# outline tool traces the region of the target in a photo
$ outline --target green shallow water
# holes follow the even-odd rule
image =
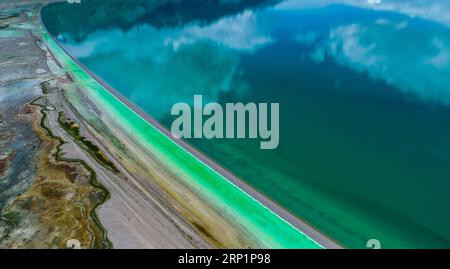
[[[187,140],[194,146],[257,189],[324,233],[348,247],[364,248],[368,239],[379,239],[383,248],[450,248],[450,108],[450,25],[445,15],[450,9],[447,1],[435,1],[429,6],[417,1],[402,2],[392,0],[390,4],[370,5],[363,1],[232,1],[107,1],[91,0],[79,5],[55,4],[43,9],[43,21],[62,46],[73,56],[131,101],[168,128],[173,119],[170,115],[171,106],[179,101],[192,102],[193,94],[203,94],[205,101],[225,102],[280,102],[280,147],[272,151],[261,151],[257,140]],[[220,190],[206,188],[201,184],[193,184],[199,191],[220,199]],[[183,170],[188,169],[180,157],[179,162],[169,160]],[[265,236],[278,236],[274,230]]]

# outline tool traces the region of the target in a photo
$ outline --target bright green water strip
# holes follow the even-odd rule
[[[77,84],[82,85],[84,90],[109,114],[125,127],[134,136],[145,142],[145,146],[149,148],[157,157],[179,176],[180,180],[205,200],[213,204],[217,209],[243,225],[268,248],[321,248],[323,247],[300,231],[233,184],[176,143],[137,114],[113,95],[88,74],[61,49],[43,28],[41,33],[48,46],[66,71],[70,73]]]

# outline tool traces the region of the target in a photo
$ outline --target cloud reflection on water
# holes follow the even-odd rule
[[[198,22],[185,25],[181,27],[173,27],[157,29],[149,25],[138,25],[125,32],[119,30],[99,31],[89,36],[83,41],[78,43],[71,40],[66,35],[61,35],[59,39],[71,54],[84,62],[108,81],[108,77],[112,77],[116,74],[120,74],[121,79],[114,87],[127,88],[126,85],[138,85],[138,88],[132,89],[129,98],[134,102],[145,107],[151,107],[156,117],[162,112],[167,112],[167,106],[182,100],[191,101],[193,94],[202,93],[206,101],[217,101],[221,92],[231,92],[238,95],[248,91],[248,86],[241,78],[241,73],[239,67],[239,53],[250,53],[261,47],[271,44],[275,40],[270,34],[271,26],[266,17],[262,18],[250,9],[234,16],[226,17],[208,25],[203,25]],[[134,83],[148,79],[148,83]],[[103,65],[96,64],[101,61]],[[114,69],[114,74],[109,72]],[[104,69],[102,65],[109,67]],[[111,65],[115,66],[112,70]]]
[[[277,9],[291,9],[314,8],[318,8],[333,4],[341,4],[363,8],[378,10],[391,11],[401,13],[413,17],[418,17],[437,22],[450,26],[450,1],[444,0],[387,0],[376,1],[362,0],[291,0],[280,3],[277,7]]]
[[[428,5],[421,1],[383,1],[379,4],[353,0],[338,0],[300,1],[286,1],[274,8],[268,8],[264,11],[246,10],[236,15],[225,17],[208,24],[194,22],[178,27],[155,28],[149,25],[138,25],[125,32],[120,30],[100,31],[90,35],[81,44],[65,39],[64,35],[60,36],[67,49],[76,57],[88,62],[99,57],[105,57],[104,63],[109,64],[106,55],[121,55],[122,65],[114,70],[122,75],[120,84],[124,87],[135,80],[154,79],[132,91],[131,98],[140,105],[147,100],[162,100],[159,104],[152,104],[156,113],[171,104],[180,100],[180,96],[184,96],[186,100],[196,93],[203,93],[206,100],[216,101],[221,92],[248,92],[248,85],[242,77],[242,71],[240,65],[240,54],[256,52],[260,48],[276,44],[278,38],[273,33],[279,25],[275,24],[273,16],[277,10],[315,8],[320,9],[329,4],[343,3],[368,9],[373,11],[375,19],[369,21],[358,17],[350,22],[333,21],[328,27],[316,29],[311,27],[292,34],[292,39],[301,44],[309,43],[312,48],[308,55],[317,63],[323,62],[327,56],[335,59],[337,63],[359,72],[367,72],[373,79],[382,80],[404,92],[412,93],[424,101],[438,102],[445,105],[450,105],[450,85],[447,79],[450,75],[450,32],[449,28],[406,16],[399,16],[375,11],[396,9],[403,14],[432,18],[446,24],[447,16],[450,25],[450,12],[442,12],[450,9],[446,1],[427,1]],[[295,23],[301,28],[303,22],[301,16]],[[102,66],[96,66],[101,74]],[[113,77],[112,73],[102,75]],[[351,12],[359,12],[357,8]]]
[[[328,32],[316,34],[317,38],[308,42],[317,42],[309,55],[316,63],[322,63],[327,56],[334,59],[340,64],[359,72],[367,72],[373,79],[382,80],[404,92],[412,93],[423,101],[430,101],[440,103],[444,105],[450,105],[450,84],[448,79],[450,75],[450,38],[448,29],[431,25],[423,25],[423,21],[399,19],[380,18],[370,22],[355,22],[350,24],[333,26]],[[311,36],[311,32],[305,32],[302,36]],[[296,38],[297,42],[306,43],[302,39]]]

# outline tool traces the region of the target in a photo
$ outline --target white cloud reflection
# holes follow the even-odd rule
[[[182,46],[187,46],[200,42],[209,41],[228,49],[237,50],[243,52],[251,52],[263,46],[270,45],[274,40],[270,33],[272,29],[271,19],[266,16],[259,16],[253,11],[247,10],[237,15],[223,18],[208,25],[203,25],[197,22],[186,25],[182,27],[156,29],[148,25],[139,25],[126,32],[118,30],[102,31],[95,32],[79,43],[69,39],[67,35],[59,35],[58,38],[71,52],[75,57],[86,57],[96,53],[106,52],[108,50],[115,50],[119,48],[126,49],[130,42],[126,42],[126,40],[135,40],[137,38],[141,38],[145,45],[140,48],[155,46],[171,48],[177,50]],[[117,42],[110,42],[111,38],[115,38],[112,40],[123,39],[122,45],[118,45]]]
[[[133,84],[134,81],[155,79],[132,90],[134,102],[153,102],[150,106],[163,108],[166,104],[180,101],[180,96],[192,97],[194,93],[202,92],[206,98],[215,101],[221,93],[233,90],[240,92],[246,92],[248,87],[242,78],[242,71],[239,66],[239,54],[253,52],[262,47],[276,42],[276,38],[271,35],[274,26],[270,12],[261,12],[245,11],[237,15],[223,18],[207,25],[192,23],[181,27],[157,29],[147,25],[137,26],[126,32],[117,30],[95,33],[80,43],[66,42],[66,47],[76,57],[87,60],[102,58],[102,64],[115,66],[114,57],[120,56],[120,65],[107,69],[111,71],[110,77],[121,74],[117,87]],[[450,105],[450,37],[448,28],[431,25],[423,26],[421,22],[405,16],[388,16],[384,14],[371,21],[357,19],[352,23],[340,25],[338,21],[328,29],[310,27],[292,35],[292,39],[311,48],[309,55],[314,61],[319,63],[330,57],[343,66],[350,68],[358,72],[367,72],[372,78],[385,81],[403,92],[413,93],[424,101],[434,101],[446,105]],[[315,1],[306,0],[302,1],[289,1],[274,8],[297,8],[309,6],[321,6],[331,3],[341,2],[376,9],[388,9],[397,4],[402,12],[413,14],[413,10],[425,5],[423,1],[410,1],[403,3],[396,0],[386,1],[376,4],[365,1],[348,0],[334,1],[321,0]],[[438,2],[445,11],[446,4],[441,1],[430,1],[428,8],[435,11]],[[441,16],[438,20],[445,20],[445,16]],[[413,2],[417,2],[417,6],[413,8]],[[155,107],[155,111],[165,111]],[[153,100],[162,100],[155,104]]]
[[[169,111],[167,106],[180,101],[191,101],[194,94],[202,93],[207,101],[217,101],[221,92],[232,92],[237,95],[248,91],[248,85],[241,79],[242,73],[238,67],[240,59],[237,53],[248,53],[271,43],[273,39],[270,35],[270,24],[261,19],[253,11],[246,11],[234,16],[224,18],[208,25],[194,23],[179,27],[157,29],[149,25],[139,25],[125,32],[119,30],[99,31],[89,36],[83,41],[78,43],[67,39],[64,35],[59,37],[60,41],[71,54],[86,64],[116,88],[131,90],[128,94],[134,102],[143,107],[152,107],[152,115],[157,117]]]
[[[242,13],[232,17],[226,17],[210,25],[205,26],[201,26],[197,24],[189,25],[180,30],[180,31],[165,38],[165,45],[169,44],[172,45],[174,49],[178,49],[181,45],[194,43],[200,40],[211,40],[228,48],[246,51],[253,51],[262,46],[270,44],[274,39],[270,36],[270,27],[261,27],[265,25],[270,26],[257,17],[257,16],[253,11],[247,10]]]
[[[357,23],[333,27],[326,36],[310,54],[311,59],[319,63],[325,61],[325,55],[334,58],[337,62],[358,72],[366,72],[374,79],[382,80],[405,92],[412,93],[424,101],[438,102],[444,105],[450,105],[450,84],[448,78],[450,78],[450,37],[445,30],[421,28],[409,28],[406,21],[394,21],[384,20],[382,24],[378,19],[371,24]]]
[[[450,1],[446,0],[386,0],[382,1],[370,0],[292,0],[283,2],[276,7],[279,9],[293,9],[317,7],[322,7],[333,4],[344,4],[364,8],[379,10],[398,12],[413,17],[418,17],[444,24],[445,25],[450,26]]]

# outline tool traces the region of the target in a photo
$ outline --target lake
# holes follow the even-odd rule
[[[240,178],[331,238],[347,247],[365,248],[368,240],[378,239],[383,248],[450,248],[450,19],[446,15],[450,10],[447,1],[433,1],[429,8],[419,1],[392,1],[388,4],[376,4],[371,1],[211,1],[147,1],[110,1],[90,0],[80,4],[58,3],[47,6],[42,12],[44,24],[61,45],[75,58],[132,102],[169,129],[174,118],[169,112],[176,102],[192,103],[194,94],[203,94],[203,102],[233,103],[264,102],[280,104],[280,144],[276,150],[261,150],[258,139],[188,139],[189,143]]]

